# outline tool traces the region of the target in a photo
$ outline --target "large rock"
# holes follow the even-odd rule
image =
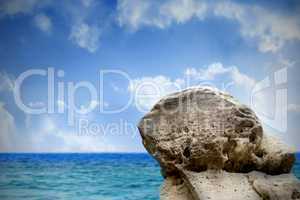
[[[163,176],[179,176],[178,167],[195,172],[200,172],[209,169],[221,169],[231,172],[249,172],[253,170],[257,170],[265,172],[269,174],[279,174],[289,172],[294,162],[294,157],[293,153],[290,149],[282,147],[278,142],[269,141],[268,137],[263,137],[263,129],[259,120],[253,111],[246,106],[239,103],[231,96],[215,89],[198,87],[189,89],[169,95],[162,99],[154,106],[150,112],[143,117],[138,126],[145,148],[160,162]]]

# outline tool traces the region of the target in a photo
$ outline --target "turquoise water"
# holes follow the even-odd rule
[[[100,200],[153,200],[159,199],[159,189],[162,179],[160,175],[160,168],[152,158],[146,154],[0,154],[0,199],[23,199],[41,199],[46,200],[63,199],[78,200],[76,199],[93,200],[95,199]]]
[[[160,175],[160,169],[156,162],[147,154],[0,154],[0,199],[3,200],[9,199],[10,200],[20,199],[24,200],[33,199],[49,200],[58,199],[66,199],[75,200],[79,199],[90,200],[159,200],[159,189],[162,179]],[[300,179],[300,154],[297,154],[297,160],[293,169],[293,173]]]
[[[300,178],[300,153],[297,153],[296,156],[296,161],[292,170],[292,171],[299,180]]]

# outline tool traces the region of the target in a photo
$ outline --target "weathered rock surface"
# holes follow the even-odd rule
[[[222,171],[207,171],[199,173],[188,171],[183,171],[183,178],[187,183],[193,192],[194,199],[205,200],[209,199],[230,200],[236,199],[251,200],[261,200],[260,196],[256,193],[252,186],[249,182],[247,177],[243,174],[237,173],[230,173]]]
[[[162,200],[189,200],[193,199],[193,197],[190,192],[190,191],[183,180],[173,177],[169,177],[165,179],[164,182],[161,187],[160,198]]]
[[[145,115],[138,125],[143,141],[144,147],[159,161],[164,176],[176,175],[177,173],[175,165],[180,165],[184,168],[193,171],[203,171],[207,169],[223,169],[230,172],[248,172],[254,170],[259,170],[271,174],[277,174],[289,172],[294,161],[294,155],[288,148],[284,148],[276,142],[272,141],[269,142],[267,137],[263,139],[263,131],[261,123],[252,110],[245,106],[238,103],[232,96],[214,89],[208,88],[191,88],[165,97],[157,103],[149,113]],[[269,149],[270,143],[277,146]]]
[[[281,142],[278,138],[264,134],[261,145],[258,152],[261,156],[258,157],[256,167],[257,165],[257,170],[269,173],[270,174],[277,174],[286,173],[290,172],[291,168],[292,167],[295,160],[294,149],[293,149],[289,147],[285,144]]]
[[[180,188],[184,188],[185,192],[178,195],[176,191],[178,186],[165,181],[165,184],[170,188],[168,192],[162,191],[161,200],[167,200],[172,198],[180,200],[184,200],[188,199],[193,200],[237,200],[241,199],[250,200],[291,200],[300,199],[300,183],[293,175],[289,174],[278,175],[274,176],[265,174],[260,172],[240,173],[231,173],[223,171],[214,171],[210,170],[203,172],[195,172],[184,170],[182,178],[184,180],[180,187]]]
[[[259,172],[252,172],[247,175],[249,182],[253,187],[255,191],[259,194],[261,198],[265,199],[276,200],[289,200],[300,199],[300,184],[299,180],[295,178],[292,174],[285,174],[273,176],[264,174]]]
[[[247,199],[251,200],[262,199],[276,200],[281,199],[300,199],[300,183],[293,175],[283,173],[289,173],[293,165],[295,158],[293,150],[283,144],[277,139],[266,135],[259,120],[253,111],[246,106],[238,103],[232,96],[214,89],[198,87],[189,89],[169,95],[159,101],[148,114],[143,117],[138,126],[145,147],[148,151],[160,164],[165,181],[161,187],[161,200],[185,200],[190,199],[201,200],[208,199],[212,200]]]

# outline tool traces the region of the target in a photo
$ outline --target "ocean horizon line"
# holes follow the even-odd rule
[[[145,151],[146,152],[0,152],[0,156],[2,154],[147,154],[151,155],[149,153]]]
[[[98,151],[100,152],[0,152],[0,154],[147,154],[151,155],[146,151],[142,152],[112,152],[114,151],[110,152],[104,152]],[[300,154],[300,151],[296,151],[295,154]]]

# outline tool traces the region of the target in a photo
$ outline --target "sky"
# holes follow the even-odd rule
[[[300,151],[299,121],[300,117],[300,65],[300,4],[297,0],[260,1],[250,0],[246,1],[168,0],[161,1],[143,0],[69,0],[61,1],[39,0],[1,0],[0,5],[0,152],[145,152],[136,126],[142,116],[163,96],[182,89],[195,86],[211,86],[230,93],[242,103],[251,107],[261,119],[265,133],[281,138],[285,142]]]

